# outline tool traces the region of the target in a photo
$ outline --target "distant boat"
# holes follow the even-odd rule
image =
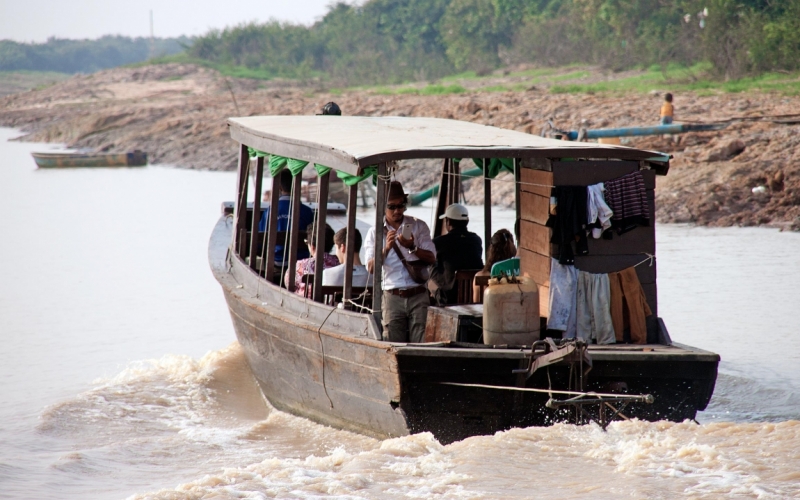
[[[59,168],[82,167],[124,167],[143,166],[147,164],[147,153],[142,151],[136,150],[136,151],[125,153],[74,153],[70,152],[46,153],[35,152],[31,154],[39,168]]]

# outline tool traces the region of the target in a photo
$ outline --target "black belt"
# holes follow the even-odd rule
[[[385,291],[393,295],[396,295],[405,298],[411,297],[427,291],[425,286],[420,285],[416,287],[403,289],[390,289]]]

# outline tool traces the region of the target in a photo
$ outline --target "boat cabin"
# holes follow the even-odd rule
[[[363,183],[375,184],[374,218],[368,222],[376,226],[376,241],[381,241],[387,189],[398,160],[440,158],[441,170],[431,231],[433,238],[446,231],[440,218],[447,206],[461,200],[462,164],[475,164],[483,180],[484,253],[495,228],[492,223],[492,182],[514,182],[516,224],[511,228],[516,238],[521,271],[538,284],[543,337],[547,318],[551,260],[559,252],[546,221],[550,218],[553,188],[560,186],[586,186],[615,179],[639,170],[644,178],[650,215],[655,213],[654,200],[655,176],[667,174],[670,157],[660,153],[602,144],[554,140],[465,122],[428,118],[385,117],[273,116],[229,119],[232,137],[240,143],[238,198],[247,209],[235,212],[234,251],[252,270],[274,285],[293,291],[298,284],[293,272],[284,281],[285,269],[295,269],[297,254],[305,249],[306,228],[299,226],[303,169],[315,169],[314,188],[305,203],[314,207],[318,241],[324,240],[324,226],[358,228],[365,238],[366,224],[357,218],[357,210],[365,198]],[[614,239],[588,239],[588,254],[575,256],[575,268],[591,273],[611,273],[637,265],[636,272],[653,315],[648,324],[648,338],[654,343],[669,341],[665,330],[659,330],[655,258],[655,221]],[[315,274],[305,278],[308,282],[306,300],[357,311],[374,316],[373,338],[380,340],[381,272],[375,272],[374,286],[354,291],[352,283],[354,232],[348,231],[345,280],[341,289],[322,287],[322,266],[316,267]],[[461,290],[459,303],[430,311],[431,326],[426,333],[425,341],[477,342],[481,339],[474,326],[482,321],[480,303],[473,305],[474,270],[460,273],[456,284]],[[292,225],[287,232],[276,231],[278,189],[272,190],[267,231],[258,232],[259,217],[252,217],[266,208],[259,195],[247,206],[248,191],[261,193],[266,166],[274,174],[287,167],[295,176],[291,198]],[[328,203],[332,175],[349,189],[347,206]],[[285,246],[287,259],[282,265],[262,265],[265,255],[273,255],[276,246]],[[510,173],[502,180],[492,179],[502,170]],[[381,255],[376,256],[375,269],[381,270]],[[324,249],[318,245],[316,259],[320,260]],[[418,202],[421,196],[412,194],[411,199]]]

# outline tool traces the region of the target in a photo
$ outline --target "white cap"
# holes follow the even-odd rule
[[[454,220],[463,220],[468,221],[469,217],[467,208],[461,204],[455,203],[447,207],[444,214],[439,217],[440,220],[446,218]]]

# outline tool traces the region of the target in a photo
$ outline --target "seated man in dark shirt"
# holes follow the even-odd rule
[[[444,221],[447,233],[432,239],[436,248],[437,262],[431,273],[429,288],[435,301],[440,305],[457,304],[457,290],[455,286],[455,275],[456,271],[469,269],[478,270],[483,267],[482,254],[482,243],[479,236],[467,230],[469,219],[467,208],[459,203],[448,206],[445,212],[441,217]]]
[[[273,179],[273,189],[279,189],[280,195],[278,204],[277,229],[278,232],[288,232],[290,228],[291,208],[291,196],[293,176],[289,170],[285,168],[278,175],[278,179]],[[298,229],[302,231],[310,224],[314,222],[314,213],[311,208],[301,203]],[[284,258],[284,240],[282,239],[277,242],[274,259],[276,263],[281,264]],[[266,231],[269,219],[269,207],[267,206],[261,213],[261,217],[259,225],[259,231],[262,232]],[[298,250],[297,259],[301,260],[309,257],[308,249],[301,245]],[[295,182],[301,182],[300,177]],[[287,262],[289,256],[286,256]]]

